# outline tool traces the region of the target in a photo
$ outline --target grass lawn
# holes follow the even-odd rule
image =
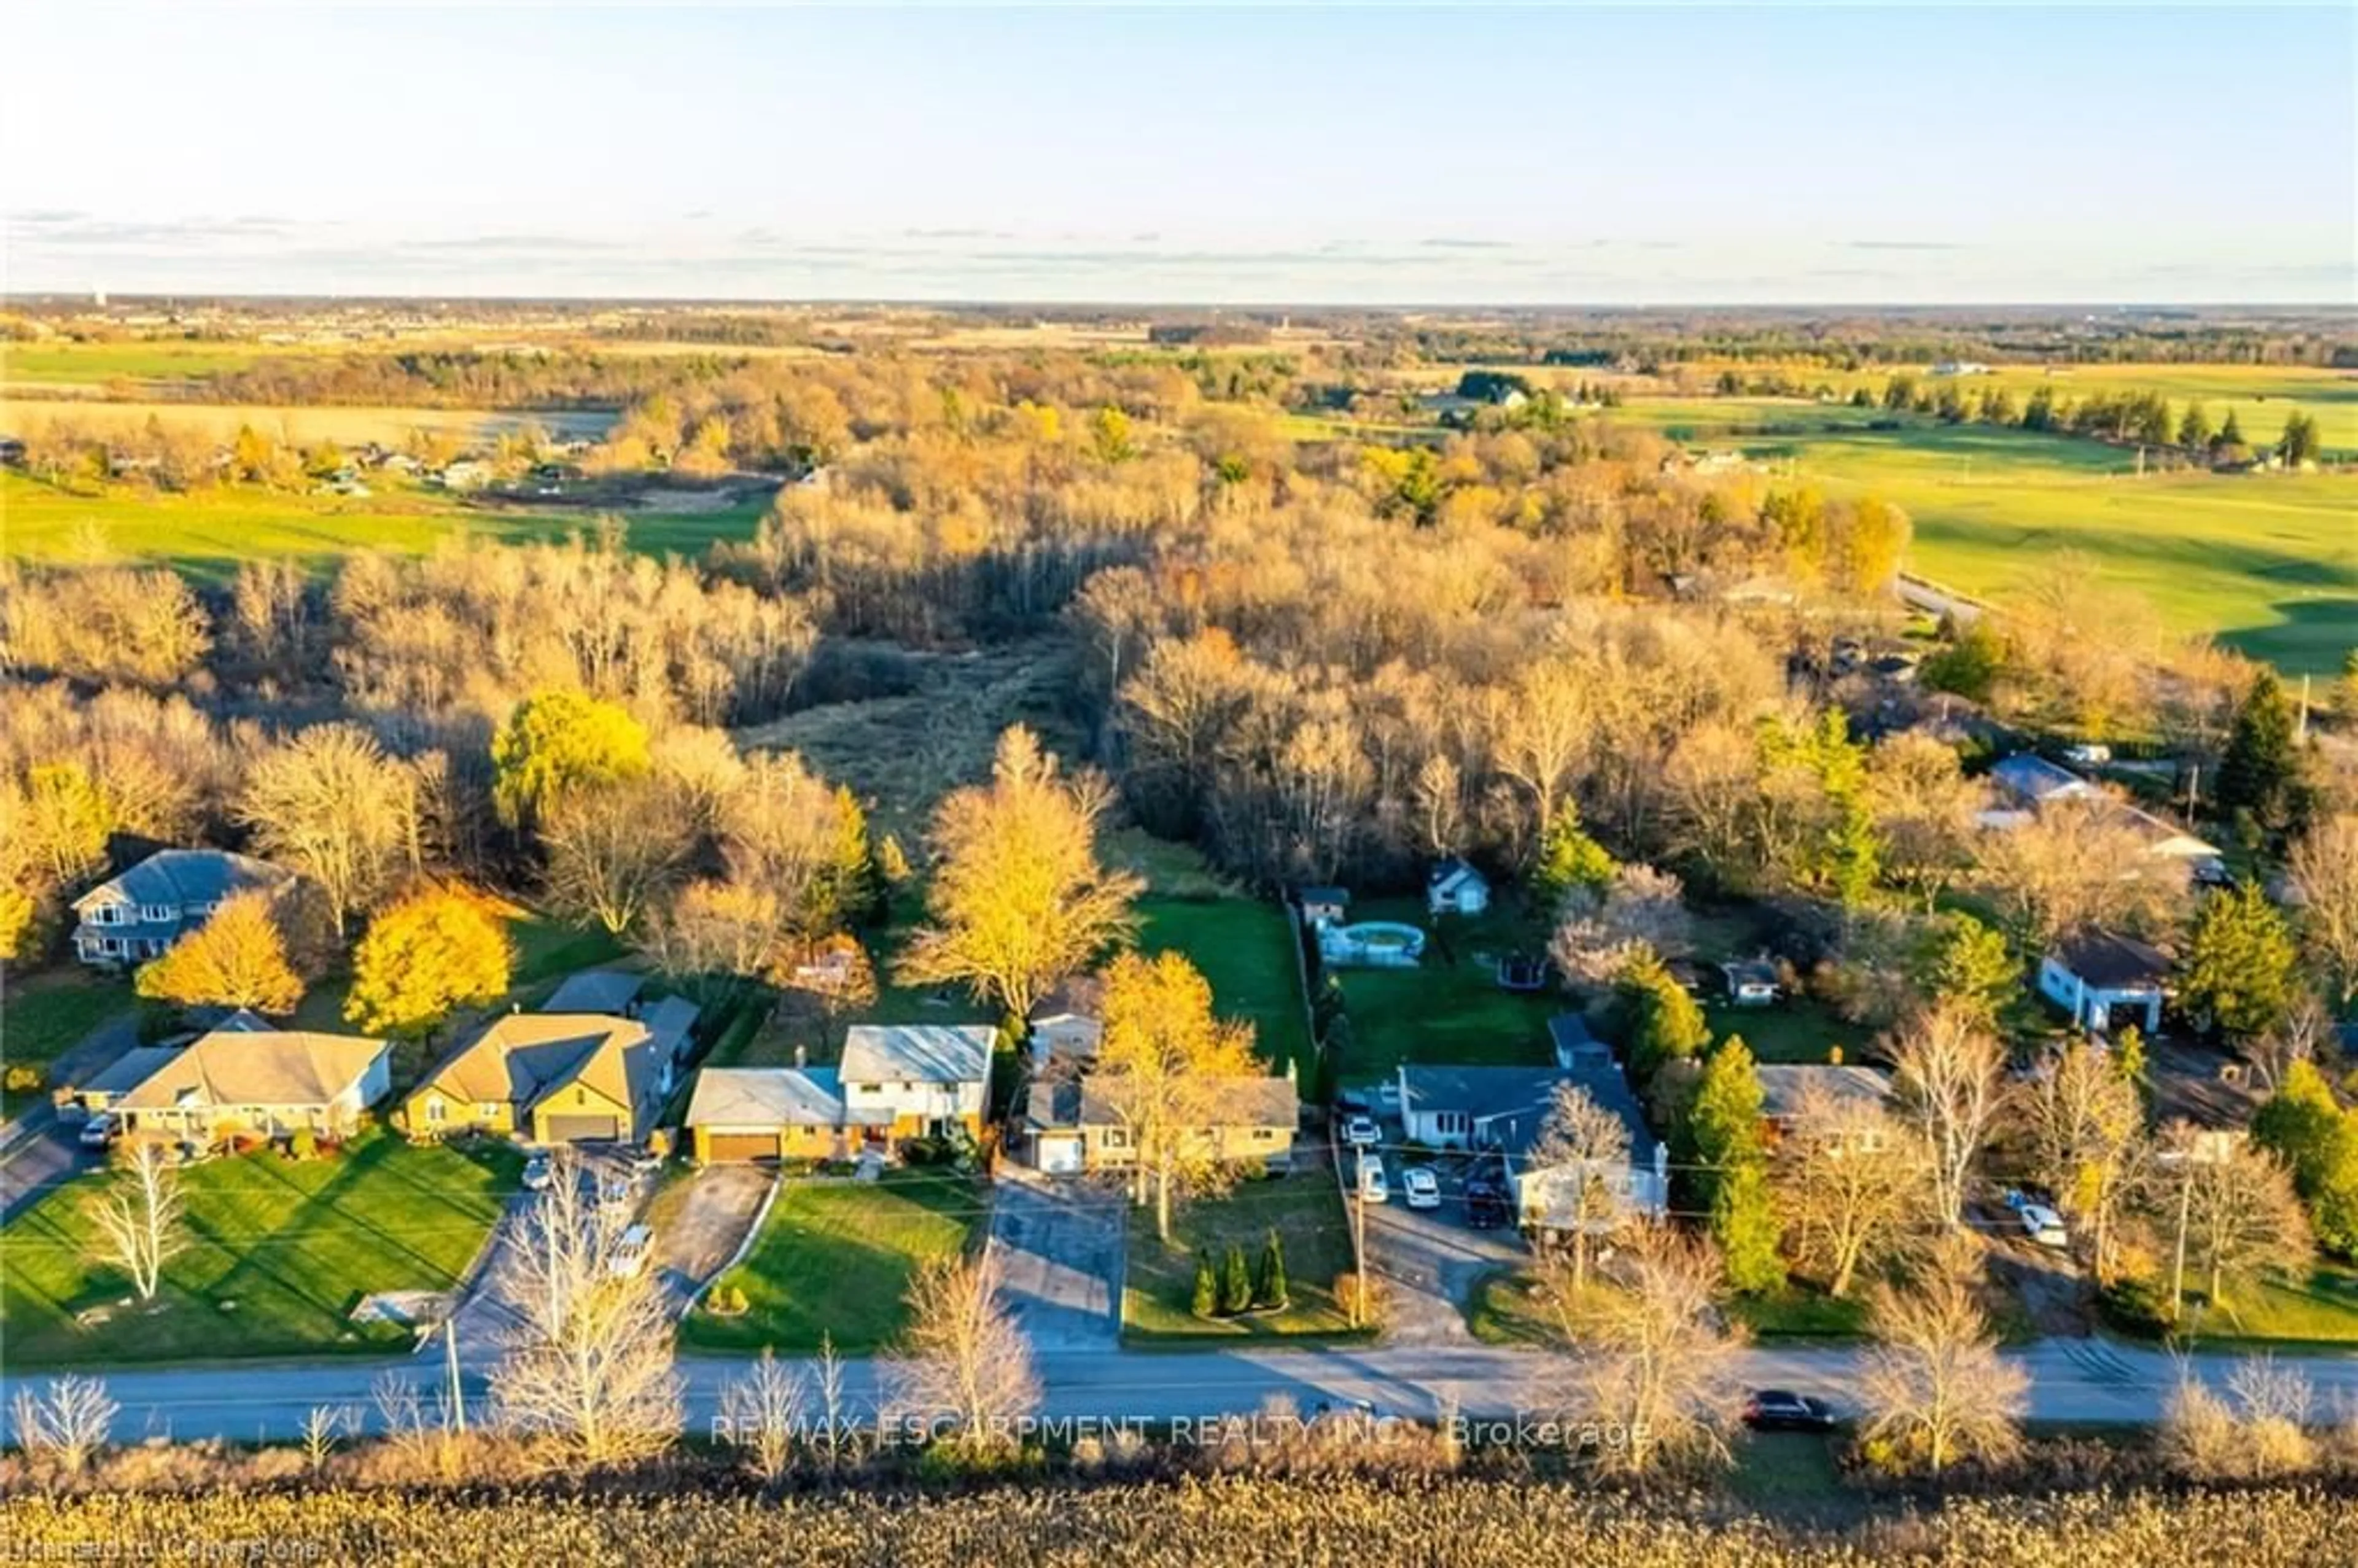
[[[983,1192],[968,1179],[914,1170],[890,1173],[878,1184],[789,1178],[746,1260],[715,1283],[744,1290],[750,1310],[732,1319],[696,1311],[682,1324],[682,1343],[690,1349],[747,1353],[767,1346],[792,1356],[816,1353],[825,1334],[845,1354],[869,1354],[887,1347],[903,1333],[908,1315],[903,1297],[919,1262],[968,1248],[986,1205]]]
[[[388,1133],[373,1131],[337,1156],[297,1163],[268,1152],[213,1161],[183,1174],[189,1249],[168,1266],[155,1308],[124,1307],[129,1287],[112,1268],[90,1260],[86,1197],[103,1178],[81,1178],[57,1189],[0,1232],[0,1332],[12,1367],[72,1362],[144,1362],[406,1349],[409,1333],[389,1325],[353,1326],[345,1316],[364,1294],[380,1290],[449,1288],[472,1263],[516,1178],[520,1157],[503,1146],[413,1148]],[[82,1326],[75,1314],[99,1307],[113,1309],[104,1322]]]
[[[1498,912],[1476,919],[1452,917],[1437,922],[1425,914],[1422,899],[1362,900],[1351,906],[1350,921],[1379,920],[1414,925],[1429,933],[1422,964],[1407,969],[1342,968],[1329,969],[1341,985],[1349,1019],[1352,1048],[1337,1070],[1341,1083],[1360,1084],[1388,1076],[1401,1062],[1505,1065],[1546,1065],[1552,1058],[1546,1022],[1568,1007],[1559,992],[1513,993],[1498,989],[1491,959],[1509,950],[1537,950],[1536,939],[1523,933],[1516,917]]]
[[[1844,1062],[1858,1062],[1874,1038],[1873,1030],[1844,1022],[1813,1000],[1788,998],[1764,1007],[1736,1007],[1720,1000],[1704,1000],[1704,1012],[1714,1040],[1739,1033],[1758,1063],[1815,1064],[1828,1061],[1831,1048],[1840,1045]]]
[[[1760,1339],[1854,1339],[1865,1334],[1866,1306],[1857,1287],[1848,1298],[1836,1299],[1806,1283],[1794,1281],[1773,1292],[1755,1296],[1733,1295],[1726,1303],[1729,1315],[1748,1327]]]
[[[1478,1341],[1490,1345],[1555,1348],[1562,1345],[1552,1315],[1535,1299],[1533,1276],[1521,1269],[1500,1268],[1487,1272],[1477,1281],[1466,1303],[1467,1327]]]
[[[1132,1344],[1152,1345],[1206,1340],[1231,1341],[1353,1334],[1347,1314],[1332,1291],[1336,1279],[1352,1267],[1347,1225],[1339,1192],[1330,1173],[1316,1169],[1271,1180],[1242,1183],[1227,1196],[1187,1204],[1174,1216],[1173,1238],[1167,1246],[1157,1237],[1151,1206],[1131,1210],[1123,1306],[1124,1339]],[[1288,1277],[1290,1305],[1282,1312],[1244,1318],[1201,1320],[1192,1314],[1196,1256],[1208,1249],[1217,1266],[1231,1241],[1243,1248],[1249,1265],[1256,1268],[1271,1227],[1278,1232]]]
[[[1149,896],[1140,903],[1140,948],[1150,955],[1173,948],[1185,954],[1210,983],[1218,1014],[1249,1022],[1254,1026],[1257,1043],[1271,1071],[1281,1073],[1292,1063],[1303,1087],[1315,1081],[1305,1012],[1300,988],[1292,921],[1280,906],[1239,895],[1192,899]]]
[[[2233,1313],[2196,1314],[2184,1339],[2206,1346],[2247,1346],[2254,1349],[2348,1349],[2358,1345],[2358,1269],[2324,1262],[2303,1275],[2286,1276],[2240,1292],[2231,1303]],[[2190,1289],[2198,1288],[2201,1281],[2190,1279]]]
[[[451,536],[469,534],[507,540],[553,539],[586,528],[597,514],[592,509],[562,507],[502,509],[470,504],[439,491],[387,485],[366,498],[281,493],[241,486],[175,495],[122,487],[94,495],[65,492],[13,471],[0,474],[0,514],[7,520],[0,554],[40,559],[70,557],[94,526],[114,556],[170,565],[204,582],[226,583],[243,561],[258,556],[292,556],[323,567],[347,552],[364,547],[422,555]],[[769,495],[755,491],[722,507],[698,511],[637,510],[623,514],[630,546],[644,553],[698,556],[718,539],[750,539],[769,505]]]
[[[0,1063],[45,1064],[77,1044],[102,1023],[136,1005],[127,980],[70,963],[49,969],[0,979]]]

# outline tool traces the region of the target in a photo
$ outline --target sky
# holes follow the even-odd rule
[[[1302,304],[2350,303],[2358,288],[2358,7],[2164,9],[1976,6],[1403,8],[277,9],[52,4],[11,10],[9,90],[0,96],[0,284],[5,290]]]

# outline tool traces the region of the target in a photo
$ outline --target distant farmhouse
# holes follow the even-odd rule
[[[84,964],[116,968],[158,957],[183,935],[201,925],[223,900],[238,892],[257,890],[277,896],[296,883],[293,872],[242,855],[210,849],[167,849],[148,856],[117,876],[91,889],[72,903],[79,921],[72,941],[76,956]]]

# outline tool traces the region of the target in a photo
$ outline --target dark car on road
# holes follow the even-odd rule
[[[1757,1431],[1826,1432],[1838,1423],[1833,1407],[1823,1400],[1779,1390],[1756,1391],[1747,1400],[1744,1414],[1745,1424]]]
[[[1463,1189],[1468,1227],[1479,1229],[1498,1228],[1509,1223],[1511,1214],[1507,1189],[1504,1184],[1483,1171],[1467,1177]]]

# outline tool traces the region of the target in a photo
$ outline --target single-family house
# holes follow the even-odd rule
[[[865,1125],[850,1119],[837,1068],[799,1066],[770,1068],[707,1068],[698,1072],[685,1120],[692,1154],[698,1163],[732,1163],[844,1160],[856,1157],[871,1136],[889,1132],[891,1118]]]
[[[1034,1168],[1051,1174],[1076,1174],[1127,1168],[1137,1159],[1130,1119],[1126,1114],[1123,1081],[1093,1076],[1077,1079],[1036,1080],[1028,1087],[1022,1117],[1026,1152]],[[1253,1075],[1227,1077],[1204,1085],[1204,1106],[1197,1122],[1183,1135],[1195,1155],[1224,1163],[1290,1158],[1301,1108],[1294,1083],[1287,1077]]]
[[[2149,856],[2184,864],[2194,881],[2216,884],[2227,881],[2223,852],[2218,847],[2158,815],[2122,802],[2115,806],[2116,816],[2138,833]]]
[[[444,488],[453,491],[471,491],[480,489],[489,483],[493,476],[490,463],[475,459],[460,459],[448,463],[435,477]]]
[[[77,957],[85,964],[113,968],[134,964],[159,956],[183,935],[201,925],[222,901],[235,893],[258,890],[276,896],[295,884],[294,874],[269,863],[241,855],[213,849],[166,849],[147,856],[116,876],[89,890],[72,903],[79,921],[72,940]]]
[[[1779,989],[1777,968],[1765,958],[1724,962],[1720,968],[1730,1005],[1740,1007],[1771,1006],[1777,999]]]
[[[997,1031],[990,1025],[863,1025],[849,1029],[838,1071],[848,1117],[862,1126],[883,1124],[890,1139],[944,1135],[954,1122],[979,1138],[986,1110],[992,1053]]]
[[[1803,1100],[1814,1093],[1840,1105],[1888,1110],[1894,1099],[1889,1071],[1866,1065],[1826,1063],[1823,1064],[1763,1064],[1756,1069],[1762,1092],[1762,1123],[1770,1141],[1789,1135]],[[1869,1132],[1864,1135],[1871,1141],[1878,1135]]]
[[[1474,915],[1483,914],[1488,907],[1491,891],[1487,878],[1462,857],[1451,856],[1434,864],[1428,875],[1426,895],[1429,914],[1435,915],[1449,914]]]
[[[676,1044],[657,1037],[643,1021],[600,1014],[513,1012],[489,1022],[431,1071],[404,1101],[405,1125],[412,1137],[433,1139],[468,1130],[509,1134],[536,1144],[642,1140],[652,1131],[675,1079]]]
[[[126,1135],[166,1136],[208,1143],[240,1132],[276,1138],[306,1128],[316,1133],[346,1132],[391,1089],[389,1042],[301,1031],[214,1030],[178,1050],[135,1050],[124,1063],[137,1080],[118,1086],[105,1075],[85,1093],[84,1105],[114,1113]]]
[[[1403,1065],[1398,1070],[1403,1119],[1409,1140],[1435,1147],[1494,1153],[1503,1160],[1519,1223],[1533,1228],[1563,1228],[1574,1193],[1582,1183],[1601,1183],[1612,1199],[1614,1221],[1664,1214],[1668,1196],[1668,1148],[1653,1138],[1620,1066],[1585,1053],[1576,1068],[1466,1067]],[[1559,1086],[1574,1085],[1623,1123],[1628,1135],[1628,1155],[1605,1169],[1552,1162],[1539,1149]]]
[[[2095,797],[2101,793],[2092,782],[2034,753],[2019,752],[2002,759],[1992,766],[1990,778],[2001,791],[2022,807],[2035,809],[2054,799]]]
[[[1058,1072],[1069,1076],[1094,1063],[1103,1038],[1102,1020],[1088,1012],[1059,1010],[1036,1014],[1031,1021],[1030,1046],[1031,1070],[1035,1076]]]
[[[2062,939],[2041,961],[2038,979],[2039,991],[2065,1010],[2074,1022],[2096,1034],[2108,1033],[2124,1008],[2148,1034],[2158,1028],[2170,970],[2169,960],[2158,948],[2132,937],[2091,927]]]
[[[180,1047],[173,1045],[135,1046],[91,1076],[58,1084],[53,1090],[53,1101],[62,1112],[79,1110],[92,1116],[110,1110],[122,1097],[154,1075],[164,1064],[179,1054]]]
[[[1977,813],[1977,821],[1985,829],[2014,829],[2055,801],[2072,799],[2096,802],[2110,820],[2136,833],[2154,858],[2183,864],[2197,881],[2218,881],[2225,879],[2222,850],[2177,824],[2108,793],[2086,778],[2031,753],[2016,753],[1994,765],[1991,775],[2003,798],[2000,806]]]

